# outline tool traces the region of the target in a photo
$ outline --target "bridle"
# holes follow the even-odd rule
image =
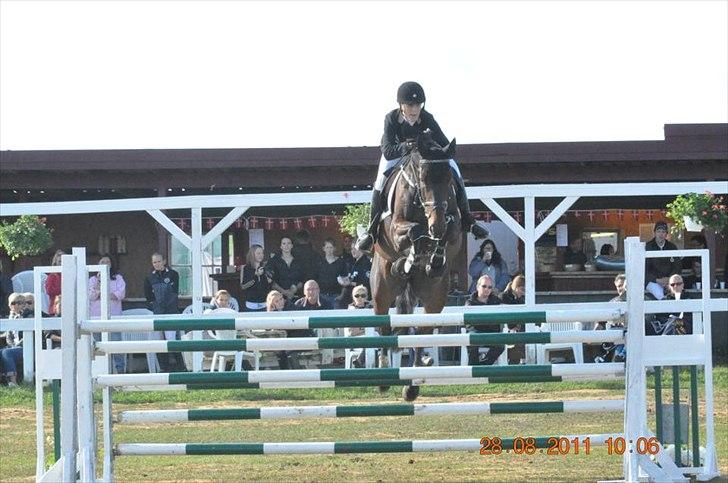
[[[428,222],[434,213],[439,209],[446,211],[448,206],[447,200],[438,202],[432,201],[425,201],[422,196],[423,189],[421,187],[421,171],[423,166],[435,164],[449,163],[449,159],[426,160],[420,156],[419,161],[415,161],[411,154],[408,161],[404,163],[400,166],[402,176],[408,185],[415,190],[415,198],[412,202],[423,209],[426,218]],[[408,165],[412,165],[412,169],[414,170],[415,180],[413,180],[407,170]],[[435,238],[425,235],[419,238],[428,238],[440,242],[440,238]],[[448,215],[448,223],[451,221]]]

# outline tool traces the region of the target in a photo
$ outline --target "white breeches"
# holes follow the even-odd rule
[[[373,188],[378,191],[382,191],[383,188],[386,181],[385,173],[398,164],[402,158],[396,158],[388,161],[384,156],[381,156],[378,168],[377,175]],[[453,159],[449,159],[449,164],[452,170],[456,173],[458,177],[462,177],[456,163]]]

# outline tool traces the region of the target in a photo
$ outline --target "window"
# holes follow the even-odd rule
[[[179,292],[180,296],[192,296],[192,279],[191,252],[175,238],[171,236],[170,249],[170,267],[179,272],[180,278],[180,283]],[[222,269],[222,240],[219,235],[214,241],[203,250],[202,256],[203,296],[212,296],[213,287],[212,284],[213,280],[208,276],[214,273],[219,273]]]
[[[615,230],[586,230],[582,231],[583,249],[589,260],[590,260],[601,253],[602,245],[611,244],[614,249],[614,254],[622,254],[622,248],[619,243],[619,231]]]

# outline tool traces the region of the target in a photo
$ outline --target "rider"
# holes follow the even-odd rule
[[[379,223],[384,203],[381,193],[390,172],[417,144],[417,139],[421,133],[428,129],[432,130],[432,137],[443,149],[449,142],[431,113],[424,109],[425,94],[421,85],[412,81],[404,83],[398,88],[397,95],[398,108],[391,111],[385,116],[384,131],[381,142],[382,154],[372,195],[371,214],[368,232],[357,240],[357,249],[366,252],[370,252],[377,237]],[[457,202],[461,215],[463,229],[472,232],[476,238],[485,238],[488,234],[487,230],[476,223],[470,212],[464,183],[455,161],[450,158],[449,162],[457,188]]]

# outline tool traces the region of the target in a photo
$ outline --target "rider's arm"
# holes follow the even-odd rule
[[[390,112],[385,118],[384,127],[384,133],[381,142],[381,151],[386,160],[390,160],[402,157],[408,153],[410,149],[405,142],[399,142],[397,134],[397,117]]]
[[[421,115],[425,124],[425,128],[429,128],[432,132],[432,139],[439,144],[443,148],[447,146],[450,142],[443,132],[433,115],[428,112],[423,110]]]

